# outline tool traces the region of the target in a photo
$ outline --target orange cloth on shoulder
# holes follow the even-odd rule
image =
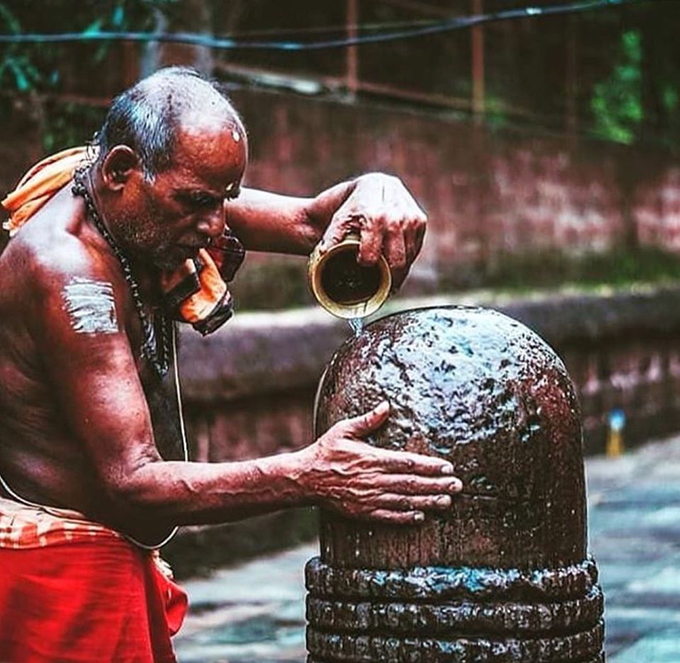
[[[233,313],[232,299],[227,287],[244,258],[245,252],[242,243],[227,229],[224,235],[213,243],[208,249],[201,249],[196,260],[189,259],[176,271],[163,274],[161,278],[161,287],[166,296],[166,307],[170,315],[181,321],[189,323],[202,334],[210,333],[226,322]],[[75,170],[82,165],[86,155],[87,147],[76,147],[51,155],[32,167],[22,178],[14,191],[8,194],[0,204],[11,216],[2,226],[12,236],[61,189],[72,180]]]

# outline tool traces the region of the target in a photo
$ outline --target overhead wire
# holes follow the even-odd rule
[[[223,37],[231,39],[264,35],[274,35],[278,36],[290,34],[337,33],[345,33],[349,31],[378,31],[393,28],[401,28],[432,24],[438,21],[433,18],[385,21],[365,23],[349,23],[345,22],[329,25],[283,28],[266,28],[247,30],[241,30],[223,35]]]
[[[187,33],[165,33],[114,31],[102,31],[59,33],[0,34],[0,44],[41,44],[54,43],[120,41],[140,42],[179,43],[225,50],[265,50],[290,52],[329,49],[402,40],[448,32],[493,22],[526,18],[534,18],[577,13],[655,1],[651,0],[589,0],[558,5],[530,6],[496,12],[453,18],[414,28],[345,38],[306,42],[302,41],[240,41],[227,37],[213,37],[205,34]]]

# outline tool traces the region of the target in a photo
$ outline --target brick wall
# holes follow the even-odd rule
[[[430,214],[430,230],[412,279],[435,289],[438,282],[478,281],[486,268],[507,254],[599,251],[636,242],[659,244],[680,251],[680,162],[662,153],[585,140],[575,142],[561,136],[538,136],[524,132],[474,127],[470,122],[434,114],[365,104],[351,104],[267,91],[241,90],[232,95],[245,120],[250,134],[251,156],[247,180],[250,185],[298,195],[310,195],[344,178],[368,171],[381,170],[400,175]],[[28,100],[15,119],[0,128],[0,190],[7,190],[41,151]],[[246,273],[263,258],[252,256]]]
[[[680,250],[680,161],[653,151],[587,140],[573,142],[562,136],[539,136],[517,131],[475,128],[470,123],[436,115],[364,105],[353,105],[264,92],[240,91],[233,96],[250,129],[252,157],[247,181],[254,186],[307,195],[349,175],[380,169],[401,176],[429,213],[430,231],[416,269],[423,279],[433,272],[446,282],[461,280],[461,266],[481,270],[503,255],[559,251],[571,254],[606,250],[638,241]]]

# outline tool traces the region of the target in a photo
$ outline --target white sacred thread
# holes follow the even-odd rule
[[[118,332],[118,326],[112,285],[110,283],[75,277],[63,288],[63,296],[65,303],[64,310],[69,314],[73,330],[77,333],[90,334],[112,334]]]

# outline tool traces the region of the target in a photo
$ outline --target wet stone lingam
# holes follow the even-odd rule
[[[319,435],[340,419],[362,413],[386,398],[392,406],[388,422],[367,441],[377,446],[439,456],[452,462],[465,487],[448,512],[430,516],[418,527],[397,527],[350,520],[328,512],[321,513],[321,554],[306,565],[309,663],[381,661],[400,662],[498,662],[593,663],[603,661],[603,595],[597,583],[597,569],[586,549],[586,507],[579,410],[574,388],[561,360],[535,333],[507,316],[480,308],[451,307],[414,310],[383,318],[348,340],[331,360],[318,388],[315,429]]]

